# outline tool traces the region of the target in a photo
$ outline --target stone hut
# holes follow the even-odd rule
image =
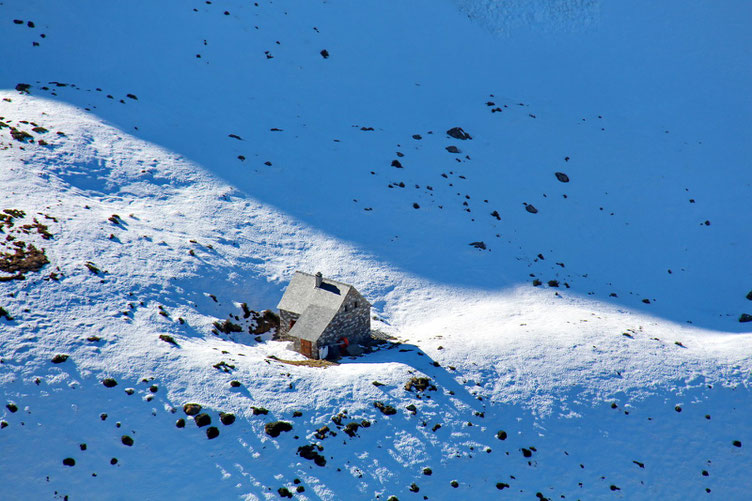
[[[370,341],[370,312],[371,304],[351,285],[324,278],[320,272],[313,275],[297,271],[290,282],[278,306],[280,313],[280,324],[277,335],[280,339],[293,341],[294,350],[310,358],[319,359],[345,352],[350,353],[360,344],[364,344]]]

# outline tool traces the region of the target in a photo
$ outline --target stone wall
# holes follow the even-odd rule
[[[337,314],[321,336],[318,341],[318,348],[327,345],[339,344],[341,338],[347,337],[350,343],[362,343],[370,339],[370,307],[366,301],[358,293],[351,289]]]
[[[280,310],[280,324],[279,328],[277,332],[277,338],[283,340],[295,340],[288,335],[290,328],[290,322],[294,320],[297,321],[300,315],[284,310]]]

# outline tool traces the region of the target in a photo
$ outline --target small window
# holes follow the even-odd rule
[[[353,308],[356,309],[358,307],[358,303],[356,300],[353,304]]]

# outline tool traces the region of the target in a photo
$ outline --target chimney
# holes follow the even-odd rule
[[[322,284],[323,277],[321,272],[317,272],[315,275],[315,288],[320,288]]]

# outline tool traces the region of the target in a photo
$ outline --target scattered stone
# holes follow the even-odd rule
[[[742,313],[739,318],[739,322],[741,323],[752,322],[752,315],[746,313]]]
[[[457,488],[459,485],[459,484],[456,480],[452,480],[450,483],[450,484],[453,488]]]
[[[356,422],[350,422],[345,426],[343,431],[349,436],[351,437],[355,437],[357,433],[358,428],[362,425]]]
[[[266,423],[264,427],[266,434],[274,438],[278,437],[281,432],[287,432],[292,430],[294,428],[290,422],[282,421],[275,421],[273,422]]]
[[[446,134],[456,139],[465,140],[471,139],[473,138],[460,127],[454,127],[446,131]]]
[[[559,282],[556,280],[549,280],[548,282],[548,286],[558,288],[559,286]]]
[[[280,497],[286,498],[290,498],[290,500],[293,496],[293,495],[288,488],[284,487],[280,487],[278,490],[278,495],[279,493]]]
[[[179,428],[184,428],[186,424],[185,419],[183,418],[179,418],[176,422],[176,427]]]
[[[510,485],[506,483],[500,482],[499,482],[496,484],[496,488],[499,490],[503,490],[505,488],[510,488]]]
[[[186,403],[183,407],[185,414],[191,416],[197,415],[201,410],[202,406],[196,403]]]
[[[11,403],[6,404],[6,408],[12,413],[13,413],[17,412],[18,408],[16,404],[11,402]]]
[[[6,428],[6,427],[10,425],[5,420],[1,420],[3,421],[0,421],[0,429]]]
[[[161,334],[160,336],[159,334],[159,339],[163,341],[173,345],[177,347],[179,347],[178,343],[175,340],[172,336],[165,334]]]
[[[752,301],[752,290],[750,290],[745,297],[749,300]]]
[[[63,459],[62,463],[66,466],[72,467],[76,465],[75,459],[69,457],[64,459]]]
[[[234,388],[240,387],[241,385],[240,381],[234,380],[230,382],[230,386]]]
[[[116,465],[118,463],[118,459],[114,457],[112,459],[111,457],[110,464],[112,465]]]
[[[741,441],[737,440],[734,440],[732,443],[732,445],[739,448],[743,446],[742,445]]]
[[[563,183],[568,183],[570,180],[566,173],[560,172],[556,172],[555,175],[557,179],[558,180]]]
[[[219,431],[217,427],[211,426],[206,430],[206,432],[207,438],[210,440],[215,438],[219,436]]]
[[[321,56],[325,59],[328,59],[330,55],[329,56],[329,52],[325,49],[324,49],[320,51]]]
[[[469,245],[482,250],[486,250],[487,248],[486,244],[482,241],[478,241],[474,242],[471,242]]]
[[[211,424],[211,417],[207,414],[206,413],[202,413],[195,416],[194,420],[197,426],[200,427],[206,426],[210,424]]]
[[[495,210],[490,214],[498,220],[502,220],[501,219],[499,212],[496,210]]]
[[[377,387],[384,386],[385,386],[385,384],[378,381],[373,381],[372,384]]]
[[[521,451],[524,457],[526,458],[530,458],[532,455],[532,453],[530,449],[525,448],[521,448]]]
[[[405,390],[410,391],[414,388],[417,392],[422,392],[426,390],[436,391],[436,387],[432,384],[429,378],[425,377],[412,377],[405,385]]]
[[[254,415],[267,415],[269,411],[266,409],[262,407],[252,407],[253,416]]]
[[[412,483],[409,488],[410,491],[416,493],[420,490],[416,483]]]
[[[533,280],[532,285],[536,287],[542,285],[542,282],[538,279],[537,278]]]
[[[228,413],[220,412],[220,421],[221,421],[223,425],[230,425],[234,423],[236,418],[234,414],[232,413]]]
[[[507,436],[507,434],[505,431],[501,430],[498,433],[497,431],[496,437],[500,440],[506,440]]]
[[[644,463],[637,461],[633,460],[632,462],[641,468],[644,468]]]
[[[432,469],[429,467],[425,467],[424,469],[423,467],[422,473],[427,476],[431,476],[432,474]]]
[[[450,146],[448,146],[444,149],[450,153],[457,154],[461,153],[461,149],[460,151],[456,146],[452,145]]]
[[[312,445],[307,445],[298,447],[297,452],[302,458],[314,461],[316,465],[322,467],[326,465],[326,459],[316,451],[323,451],[323,447],[311,444]]]
[[[534,214],[538,213],[538,210],[531,204],[525,204],[525,208],[527,212]]]
[[[106,378],[102,380],[102,383],[105,387],[110,388],[117,386],[117,381],[113,378]]]
[[[397,413],[396,409],[390,405],[386,405],[379,401],[375,402],[374,403],[374,407],[375,407],[381,411],[384,415],[393,415]]]
[[[57,354],[52,358],[51,362],[54,364],[59,364],[65,362],[69,357],[69,355],[61,354]]]
[[[294,411],[292,415],[294,417],[300,417],[302,416],[302,412],[298,411]]]
[[[407,410],[413,414],[416,414],[417,412],[417,408],[414,404],[410,404],[406,406],[406,410]]]
[[[127,435],[123,435],[121,438],[121,442],[125,445],[129,447],[133,446],[134,442],[134,441],[131,437]]]
[[[403,168],[403,167],[400,161],[395,159],[391,162],[391,166],[397,168]]]

